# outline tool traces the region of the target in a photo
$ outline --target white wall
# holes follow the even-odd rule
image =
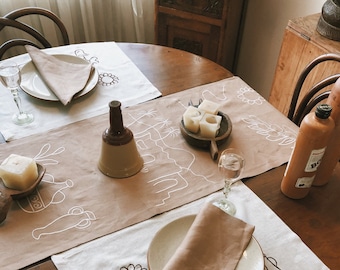
[[[239,56],[237,68],[235,73],[239,76],[264,97],[268,99],[270,90],[281,45],[283,34],[289,20],[295,18],[321,12],[322,7],[326,0],[248,0],[248,5],[245,20],[244,29]]]

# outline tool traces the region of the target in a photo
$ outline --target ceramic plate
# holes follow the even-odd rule
[[[21,88],[28,94],[34,97],[45,100],[52,101],[57,101],[59,100],[52,91],[48,87],[40,76],[34,65],[32,61],[30,61],[23,66],[21,70],[21,74],[22,78],[21,83]],[[87,84],[83,90],[75,95],[74,99],[75,98],[82,96],[93,90],[96,85],[98,81],[99,74],[96,69],[91,75]],[[83,59],[76,56],[70,55],[65,55],[59,54],[57,55],[53,55],[57,58],[66,62],[78,64],[84,64],[89,63]]]
[[[190,215],[178,219],[168,224],[158,231],[152,241],[149,248],[147,257],[150,270],[162,270],[176,250],[185,236],[195,218],[195,215]],[[239,270],[264,270],[264,261],[263,254],[261,248],[258,243],[253,236],[248,246],[244,252],[242,257],[236,269]]]

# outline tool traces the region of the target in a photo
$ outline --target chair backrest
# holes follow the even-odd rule
[[[326,61],[335,61],[340,62],[340,54],[330,53],[319,56],[311,62],[307,65],[300,75],[295,87],[292,98],[289,110],[287,117],[299,126],[301,122],[305,115],[309,113],[317,104],[324,100],[329,96],[330,90],[325,88],[335,83],[338,78],[340,77],[340,73],[329,76],[325,78],[321,81],[312,86],[312,87],[305,95],[301,100],[297,108],[297,104],[302,87],[309,73],[319,64]]]
[[[37,7],[25,7],[27,8],[18,9],[11,12],[0,18],[0,33],[6,27],[10,27],[18,29],[30,35],[34,40],[30,40],[22,38],[16,38],[10,39],[3,43],[0,47],[0,59],[2,59],[6,51],[13,47],[17,46],[21,46],[29,44],[38,48],[49,48],[53,46],[51,44],[41,33],[31,26],[25,23],[16,20],[21,17],[34,14],[44,16],[48,18],[54,22],[60,31],[62,38],[63,43],[57,45],[66,45],[70,44],[68,34],[66,28],[60,19],[52,12],[46,9],[41,8]]]

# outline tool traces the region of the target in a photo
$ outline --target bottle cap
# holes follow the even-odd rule
[[[330,105],[326,104],[321,104],[317,106],[316,111],[315,113],[317,117],[322,119],[326,119],[330,116],[332,109],[332,107]]]

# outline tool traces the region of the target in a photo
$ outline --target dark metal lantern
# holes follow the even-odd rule
[[[340,41],[340,0],[327,0],[324,4],[322,8],[322,12],[317,25],[317,31],[323,36],[329,39]]]

